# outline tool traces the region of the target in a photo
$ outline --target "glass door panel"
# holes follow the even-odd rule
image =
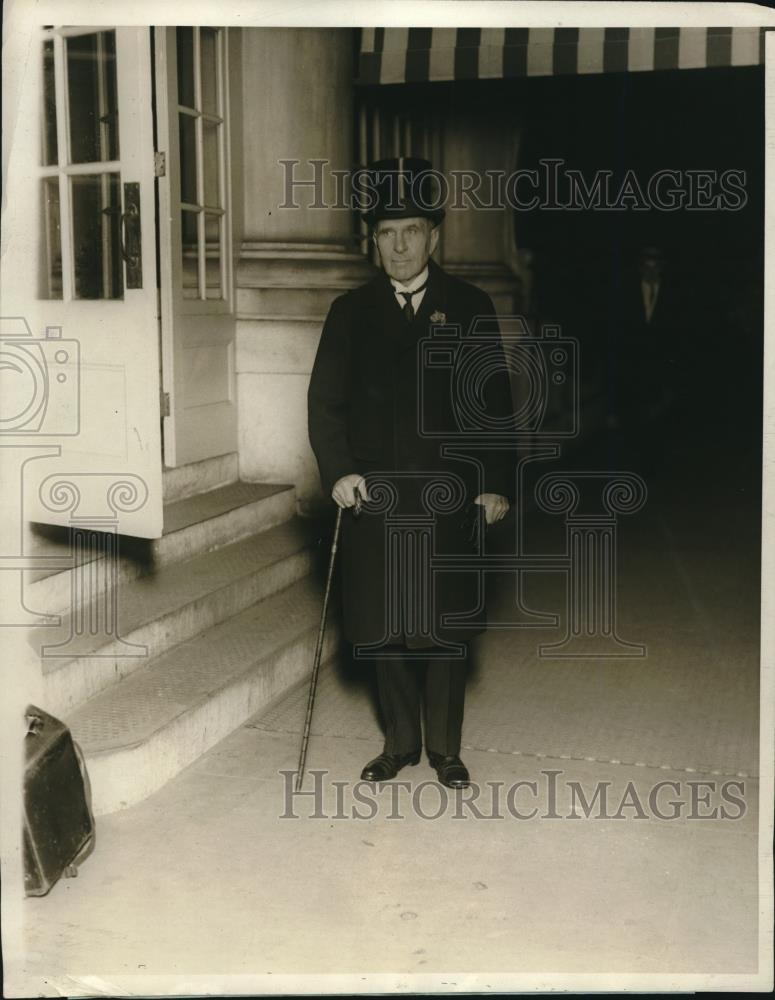
[[[27,464],[24,481],[24,515],[26,520],[67,526],[83,515],[109,519],[119,533],[149,538],[161,535],[162,517],[158,308],[155,241],[151,43],[150,28],[54,26],[34,27],[8,39],[13,92],[17,95],[16,120],[36,126],[17,128],[9,148],[4,212],[3,297],[4,317],[15,317],[14,335],[38,358],[43,391],[36,424],[26,423],[26,409],[14,421],[14,434],[25,434],[30,450],[42,446],[45,454]],[[42,484],[60,480],[74,504],[54,504]],[[135,490],[134,506],[110,507],[118,487]]]
[[[62,285],[61,219],[59,189],[59,179],[55,177],[45,177],[41,182],[42,203],[40,216],[41,220],[41,231],[39,235],[39,278],[38,297],[44,299],[62,299],[63,292]]]
[[[123,297],[123,261],[121,249],[121,214],[120,175],[116,173],[76,175],[71,176],[74,283],[74,297],[81,299],[119,299]]]
[[[42,162],[44,166],[54,165],[58,164],[58,144],[57,129],[55,67],[54,58],[54,41],[49,38],[43,42],[43,108],[42,121],[43,125],[42,146]]]
[[[224,31],[218,28],[180,27],[176,29],[177,59],[179,158],[179,196],[183,212],[182,250],[183,256],[183,294],[186,299],[223,300],[225,295],[227,258],[224,250],[225,228],[218,219],[225,214],[223,166],[226,155],[226,133],[223,60]],[[194,230],[194,215],[198,221]]]
[[[68,106],[70,157],[70,163],[104,162],[118,160],[120,155],[119,149],[115,31],[104,31],[65,38],[68,88]]]
[[[159,181],[162,256],[168,255],[174,266],[161,277],[163,384],[170,397],[170,415],[164,419],[165,462],[172,467],[237,450],[237,429],[234,360],[235,336],[231,251],[228,66],[229,29],[214,27],[178,27],[157,30],[156,40],[159,147],[167,152],[168,171]]]

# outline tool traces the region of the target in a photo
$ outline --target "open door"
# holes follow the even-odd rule
[[[23,465],[23,514],[27,520],[63,525],[84,523],[139,537],[159,537],[162,531],[161,431],[155,229],[153,120],[150,36],[148,28],[84,27],[49,27],[8,43],[16,57],[5,68],[15,79],[9,117],[12,130],[4,205],[1,393],[3,444],[29,459]]]
[[[164,169],[159,179],[160,258],[168,262],[161,275],[162,356],[163,386],[168,403],[164,419],[164,459],[167,466],[173,467],[237,451],[237,417],[234,367],[235,326],[233,300],[229,115],[228,29],[215,27],[156,28],[155,41],[158,147],[164,158]]]

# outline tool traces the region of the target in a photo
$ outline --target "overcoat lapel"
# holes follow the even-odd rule
[[[448,283],[442,270],[431,260],[429,264],[429,280],[427,293],[423,300],[421,308],[418,314],[418,319],[422,314],[426,329],[433,314],[438,312],[446,315],[449,306],[448,295]]]
[[[390,344],[394,350],[398,348],[401,335],[407,325],[401,309],[396,299],[392,285],[386,272],[381,271],[374,281],[374,298],[375,316],[374,329],[378,334],[385,344]]]
[[[403,323],[400,345],[401,350],[415,350],[419,339],[427,337],[431,320],[431,316],[438,312],[446,314],[447,306],[447,285],[444,279],[444,273],[432,261],[428,261],[429,273],[427,289],[412,324]]]
[[[375,366],[369,365],[369,369],[381,371],[385,377],[391,369],[396,353],[399,336],[405,321],[394,295],[391,284],[385,272],[381,271],[372,280],[366,305],[359,318],[360,329],[356,331],[356,336],[364,338],[363,350],[372,355],[372,360],[380,359]]]
[[[427,337],[433,314],[441,313],[450,321],[447,283],[443,272],[433,261],[429,261],[428,287],[413,322],[408,325],[395,295],[393,287],[386,272],[382,271],[373,279],[370,300],[369,316],[364,317],[366,327],[376,340],[372,347],[386,363],[391,354],[395,357],[403,355],[407,351],[416,351],[419,339]]]

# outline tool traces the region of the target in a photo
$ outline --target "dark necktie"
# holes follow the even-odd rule
[[[414,322],[415,314],[412,302],[412,298],[423,291],[427,286],[427,280],[424,284],[410,292],[398,291],[398,293],[405,301],[403,308],[404,315],[408,323]]]

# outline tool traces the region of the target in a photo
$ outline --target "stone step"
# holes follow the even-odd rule
[[[155,542],[153,552],[154,565],[158,567],[217,548],[289,520],[296,512],[294,487],[290,485],[238,482],[176,502],[165,508],[164,534],[161,539]]]
[[[258,534],[131,581],[117,588],[115,612],[106,606],[105,594],[94,598],[87,607],[77,609],[77,616],[65,615],[61,627],[32,629],[27,639],[41,656],[43,695],[46,710],[62,717],[104,689],[144,667],[154,657],[296,581],[313,570],[316,544],[321,534],[315,523],[298,517]],[[117,628],[107,629],[115,617]]]
[[[316,644],[322,599],[322,585],[311,575],[163,654],[120,683],[99,694],[66,719],[84,752],[91,783],[95,815],[103,815],[131,806],[151,794],[222,739],[310,673]],[[322,659],[327,660],[337,649],[337,630],[332,624],[327,633]]]
[[[164,467],[162,472],[163,498],[165,503],[171,503],[180,500],[236,482],[239,478],[239,456],[234,452],[173,468]]]
[[[163,536],[152,540],[118,536],[117,541],[119,554],[113,575],[109,574],[100,548],[112,539],[92,531],[78,537],[78,545],[73,546],[70,529],[36,524],[27,555],[43,561],[48,557],[68,559],[67,567],[25,571],[24,604],[34,613],[55,614],[73,607],[73,587],[81,605],[103,591],[110,581],[121,584],[157,570],[162,566],[213,550],[288,520],[296,513],[295,492],[293,486],[274,484],[235,482],[201,494],[165,504]],[[87,566],[89,571],[76,581],[73,567]],[[88,598],[79,590],[83,582],[89,590]]]

